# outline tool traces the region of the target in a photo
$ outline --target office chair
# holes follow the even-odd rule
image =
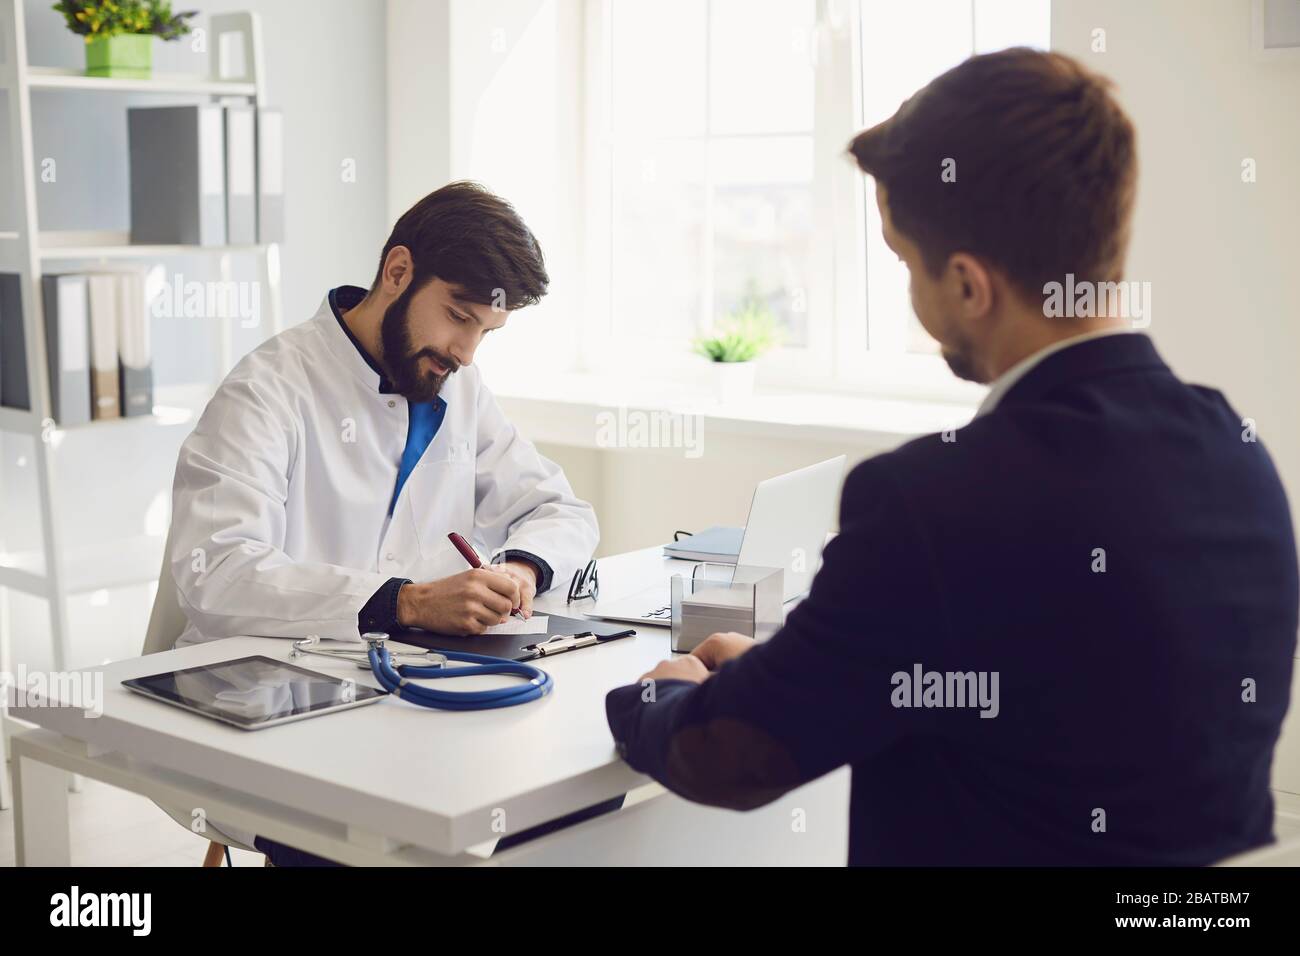
[[[175,584],[170,567],[171,533],[170,527],[165,542],[157,589],[141,655],[171,650],[188,623],[183,611],[179,607]],[[209,819],[205,824],[205,835],[209,837],[210,843],[202,865],[206,867],[219,867],[228,847],[258,853],[262,852],[225,833]],[[192,817],[189,811],[155,804],[186,830],[191,830]]]

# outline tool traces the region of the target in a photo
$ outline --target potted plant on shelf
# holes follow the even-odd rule
[[[86,75],[123,78],[149,78],[152,70],[152,42],[154,37],[172,41],[191,31],[186,21],[196,15],[197,10],[173,14],[169,0],[62,0],[52,8],[63,15],[69,30],[86,38]]]
[[[694,351],[709,360],[715,396],[723,404],[744,400],[753,394],[757,358],[778,343],[779,335],[776,319],[766,301],[752,288],[743,301],[715,330],[713,334],[694,341]]]

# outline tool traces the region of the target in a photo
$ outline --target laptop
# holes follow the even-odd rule
[[[846,456],[838,457],[760,482],[756,487],[736,558],[721,555],[718,560],[726,563],[783,569],[783,600],[788,602],[808,592],[820,562],[820,556],[837,509]],[[599,601],[586,612],[588,616],[635,623],[666,624],[671,622],[670,579],[624,597]],[[802,555],[803,561],[795,562],[796,555]],[[678,544],[689,544],[688,538]]]

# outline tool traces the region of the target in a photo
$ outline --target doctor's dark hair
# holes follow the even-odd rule
[[[1046,282],[1061,281],[1068,272],[1092,282],[1121,279],[1137,179],[1136,135],[1132,124],[1111,94],[1111,83],[1067,56],[1020,47],[971,57],[936,78],[906,101],[892,117],[858,135],[848,147],[861,169],[883,186],[889,215],[895,229],[917,245],[929,273],[938,276],[953,252],[967,252],[999,268],[1022,293],[1037,299]]]
[[[461,181],[448,184],[421,199],[398,219],[383,249],[372,289],[379,287],[386,258],[395,246],[407,246],[413,261],[413,291],[435,278],[460,287],[464,299],[484,305],[502,304],[509,311],[538,303],[547,291],[549,280],[538,241],[511,205],[475,182]]]

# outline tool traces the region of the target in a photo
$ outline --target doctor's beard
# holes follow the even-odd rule
[[[408,310],[410,295],[416,286],[413,282],[404,293],[387,308],[380,327],[383,365],[396,392],[412,403],[430,402],[439,392],[449,376],[457,370],[459,364],[447,355],[428,347],[415,351],[411,340]],[[449,371],[441,375],[423,369],[421,362],[426,357],[434,360]]]

